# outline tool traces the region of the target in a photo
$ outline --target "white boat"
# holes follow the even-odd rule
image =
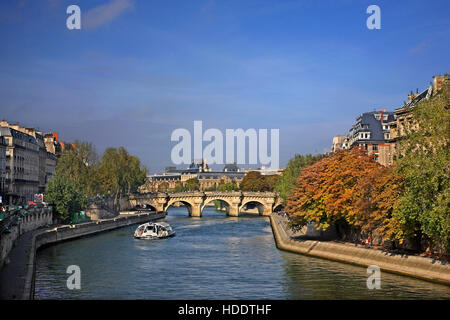
[[[175,232],[169,224],[164,222],[149,222],[138,226],[133,236],[138,239],[159,239],[171,237],[175,235]]]

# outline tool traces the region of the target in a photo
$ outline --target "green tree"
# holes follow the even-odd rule
[[[131,193],[136,192],[139,187],[145,183],[147,173],[147,169],[141,166],[139,158],[129,155],[125,148],[121,147],[119,149],[113,148],[107,148],[104,153],[98,165],[97,179],[101,193],[105,194],[109,194],[113,196],[115,206],[118,207],[119,196]]]
[[[403,193],[396,204],[393,215],[399,219],[404,227],[405,237],[415,238],[419,247],[421,239],[424,235],[440,245],[444,252],[449,249],[450,229],[449,178],[450,160],[449,147],[450,131],[450,83],[446,80],[441,90],[422,102],[414,106],[412,111],[414,122],[411,126],[406,126],[407,136],[400,142],[400,154],[403,155],[397,162],[399,173],[403,175],[405,180]]]
[[[185,191],[196,191],[200,190],[200,183],[198,179],[196,178],[191,178],[186,181],[184,185],[185,189]]]
[[[68,180],[78,185],[78,186],[82,191],[85,196],[94,196],[98,190],[98,184],[96,180],[96,174],[97,154],[92,143],[76,141],[74,144],[68,144],[62,153],[58,160],[58,163],[55,172],[55,176],[64,177]]]
[[[215,190],[220,191],[238,191],[239,189],[235,181],[228,182],[222,181],[216,186]]]
[[[87,200],[83,193],[83,192],[79,185],[63,176],[56,175],[48,185],[47,192],[45,196],[45,201],[52,203],[55,207],[58,219],[68,223],[72,218],[73,214],[80,211],[87,206]]]
[[[297,178],[300,176],[300,173],[303,168],[310,165],[326,156],[324,155],[318,155],[314,156],[310,154],[306,155],[300,155],[296,154],[289,162],[287,166],[283,171],[281,175],[277,181],[274,187],[274,191],[278,193],[283,200],[285,205],[288,197],[291,192],[292,188],[295,187]]]

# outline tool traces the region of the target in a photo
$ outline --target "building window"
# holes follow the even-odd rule
[[[375,144],[373,145],[372,146],[372,150],[374,151],[378,151],[378,146],[379,145]]]

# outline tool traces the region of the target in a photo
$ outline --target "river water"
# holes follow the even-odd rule
[[[166,219],[177,232],[175,237],[162,240],[137,240],[132,237],[136,226],[131,226],[94,236],[57,244],[38,251],[36,268],[35,299],[450,299],[450,287],[382,272],[381,277],[381,289],[368,290],[366,284],[368,275],[364,268],[281,251],[276,248],[268,218],[251,215],[239,217],[229,217],[211,207],[206,207],[201,218],[190,218],[185,207],[170,207]],[[68,290],[66,283],[69,274],[65,272],[69,265],[78,265],[81,270],[81,290]]]

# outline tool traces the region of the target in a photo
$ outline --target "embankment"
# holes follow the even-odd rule
[[[444,284],[450,285],[450,266],[447,262],[431,258],[402,254],[393,253],[381,250],[356,247],[350,244],[342,244],[329,241],[303,240],[294,239],[289,235],[290,231],[286,227],[286,219],[274,214],[270,216],[271,224],[277,247],[283,250],[327,259],[366,267],[372,265],[376,265],[383,271],[400,274]]]
[[[67,225],[31,231],[22,235],[17,241],[9,256],[9,263],[4,265],[0,273],[0,299],[33,299],[34,287],[35,261],[36,251],[42,246],[91,235],[127,226],[164,218],[164,213],[149,212],[147,213],[142,213],[123,215],[110,219],[106,219],[73,225]]]

